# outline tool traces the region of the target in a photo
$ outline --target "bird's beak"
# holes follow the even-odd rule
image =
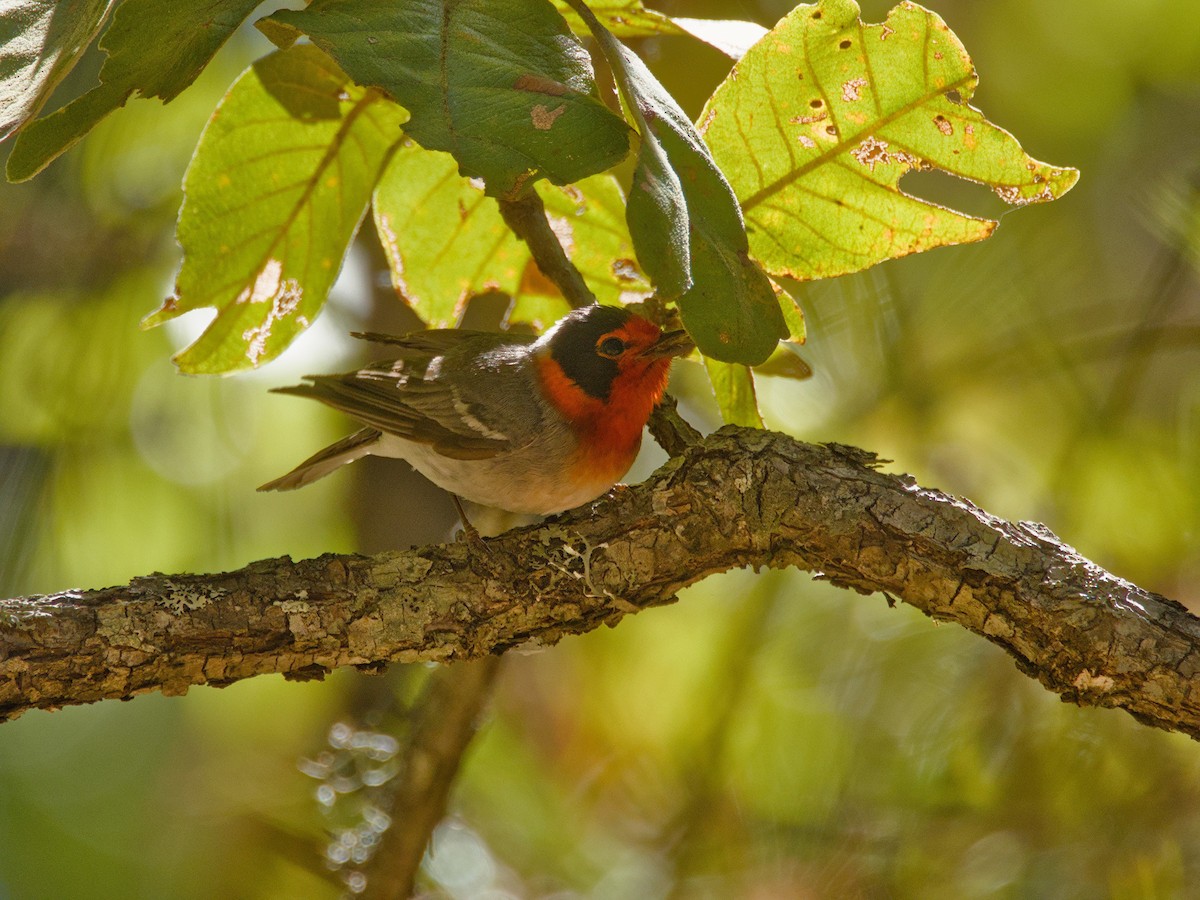
[[[642,351],[641,356],[650,359],[657,359],[687,355],[695,348],[695,344],[685,330],[674,330],[676,331],[665,332],[652,344]]]

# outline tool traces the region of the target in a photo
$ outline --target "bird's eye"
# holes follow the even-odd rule
[[[626,344],[620,339],[616,337],[610,336],[601,341],[597,346],[597,353],[602,356],[613,358],[620,356],[626,350]]]

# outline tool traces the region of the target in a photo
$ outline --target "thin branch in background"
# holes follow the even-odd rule
[[[702,731],[685,764],[683,782],[690,788],[685,803],[662,831],[673,845],[670,857],[674,871],[671,898],[692,897],[690,880],[704,871],[706,861],[711,862],[714,850],[720,847],[719,830],[727,821],[717,808],[725,781],[722,769],[731,730],[743,705],[768,625],[780,599],[779,579],[761,579],[730,623],[726,638],[708,669],[720,677],[711,688],[718,696],[705,706],[711,711]]]
[[[448,796],[465,751],[475,733],[482,710],[490,696],[502,659],[493,656],[435,669],[414,709],[415,723],[404,750],[399,783],[392,804],[390,827],[384,832],[369,865],[364,872],[366,879],[362,896],[368,900],[390,900],[412,896],[417,874],[431,834],[445,813]]]

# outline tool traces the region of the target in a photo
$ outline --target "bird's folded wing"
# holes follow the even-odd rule
[[[453,387],[444,383],[422,381],[416,378],[407,378],[387,367],[369,367],[352,374],[311,377],[312,383],[277,389],[279,392],[310,397],[337,409],[382,432],[427,445],[443,455],[457,459],[484,459],[510,449],[513,445],[508,435],[484,425],[455,395]]]

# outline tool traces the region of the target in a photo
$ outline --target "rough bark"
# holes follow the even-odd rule
[[[1124,708],[1142,722],[1200,737],[1200,700],[1193,689],[1200,666],[1200,621],[1180,605],[1123,581],[1085,559],[1040,525],[999,520],[967,502],[914,484],[909,477],[881,472],[873,455],[851,447],[806,445],[780,434],[726,428],[684,451],[640,486],[618,489],[588,507],[486,541],[486,548],[467,542],[364,557],[330,555],[298,562],[285,558],[256,562],[236,572],[212,575],[151,575],[124,586],[0,602],[0,720],[28,711],[155,691],[178,695],[194,684],[224,685],[255,674],[280,672],[291,678],[318,677],[335,666],[378,667],[390,661],[475,659],[525,644],[550,644],[646,608],[671,603],[679,589],[713,573],[744,566],[798,567],[858,592],[880,591],[988,638],[1013,656],[1019,668],[1072,703]]]

